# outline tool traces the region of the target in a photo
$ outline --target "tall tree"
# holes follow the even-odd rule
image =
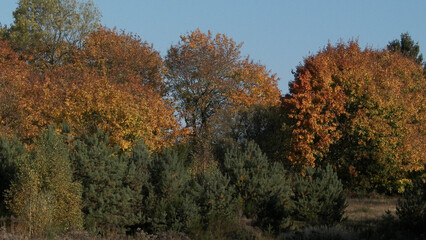
[[[207,127],[214,116],[224,109],[231,112],[255,104],[273,105],[278,103],[280,93],[277,87],[277,78],[266,70],[264,66],[255,63],[241,56],[240,49],[243,44],[238,44],[223,34],[218,34],[214,36],[211,32],[203,33],[198,29],[181,37],[181,41],[170,48],[165,60],[167,68],[166,76],[172,96],[179,104],[178,110],[183,117],[188,127],[192,128],[195,135],[201,134]]]
[[[197,29],[181,37],[181,41],[170,48],[165,59],[167,84],[172,97],[177,103],[177,110],[193,134],[191,139],[194,143],[193,155],[201,165],[195,168],[204,169],[214,157],[212,144],[229,132],[239,111],[254,105],[273,106],[279,103],[280,92],[277,87],[277,77],[273,75],[263,66],[247,58],[242,58],[240,50],[242,44],[238,44],[232,39],[223,34],[213,35],[210,31],[206,34]]]
[[[387,45],[387,49],[390,51],[394,52],[398,52],[411,59],[420,64],[423,62],[423,56],[420,52],[420,48],[418,44],[414,42],[409,34],[410,33],[402,33],[400,37],[400,40],[396,39],[392,41]]]
[[[26,54],[30,54],[29,59],[39,61],[40,63],[57,64],[62,63],[72,50],[74,48],[81,45],[86,35],[97,27],[100,20],[100,14],[91,0],[84,1],[76,0],[19,0],[17,9],[13,12],[14,22],[11,26],[10,40],[14,48],[20,52]]]

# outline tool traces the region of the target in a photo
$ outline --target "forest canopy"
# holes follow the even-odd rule
[[[139,35],[100,25],[100,14],[92,1],[64,0],[19,0],[11,27],[0,26],[0,216],[16,216],[23,221],[30,236],[45,235],[49,232],[60,233],[75,229],[104,234],[110,226],[127,233],[141,229],[149,233],[174,231],[189,234],[194,238],[222,231],[224,238],[247,231],[238,224],[245,217],[251,226],[276,234],[316,224],[334,225],[342,221],[346,205],[344,192],[377,192],[387,194],[399,194],[415,187],[420,176],[424,184],[426,160],[426,67],[418,45],[405,33],[382,49],[362,48],[357,41],[328,44],[321,50],[306,57],[296,69],[285,97],[278,88],[279,78],[259,62],[241,53],[242,44],[223,34],[197,29],[183,34],[178,42],[172,45],[164,57]]]

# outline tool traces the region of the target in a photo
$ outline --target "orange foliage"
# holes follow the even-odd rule
[[[171,47],[165,61],[168,68],[167,75],[168,83],[173,97],[179,104],[181,116],[186,120],[186,124],[198,133],[207,127],[209,120],[219,112],[225,110],[229,115],[256,104],[270,106],[279,104],[280,93],[277,87],[277,78],[269,73],[264,66],[254,63],[248,59],[242,59],[240,52],[241,44],[237,44],[230,38],[223,34],[218,34],[214,36],[209,32],[205,34],[197,30],[180,37],[181,41],[176,45]]]
[[[135,140],[143,139],[151,149],[158,150],[175,142],[179,138],[185,137],[186,131],[179,126],[178,121],[173,115],[174,110],[170,102],[163,98],[164,90],[164,84],[161,74],[162,62],[158,53],[134,36],[119,34],[110,30],[101,29],[90,35],[83,49],[77,50],[72,61],[68,64],[54,66],[42,72],[35,70],[25,74],[20,82],[18,103],[14,105],[14,111],[20,116],[15,125],[9,125],[25,139],[31,139],[50,124],[60,124],[65,121],[71,125],[77,135],[90,134],[99,128],[110,133],[110,138],[124,149],[129,148]],[[25,63],[19,62],[16,56],[12,54],[12,60],[20,63],[9,62],[19,70]],[[11,78],[18,77],[18,73],[11,72]],[[11,117],[5,117],[3,121],[11,121]]]
[[[16,111],[19,105],[19,101],[22,96],[22,87],[25,83],[28,73],[28,65],[25,63],[19,60],[18,55],[14,52],[6,41],[0,40],[0,132],[3,134],[12,134],[14,129],[18,128],[21,118],[18,111]]]
[[[107,77],[111,83],[124,84],[139,88],[145,86],[155,90],[161,94],[164,94],[165,89],[163,77],[161,72],[163,65],[162,59],[159,53],[153,49],[153,47],[146,42],[144,42],[136,35],[127,34],[123,32],[119,33],[114,29],[108,29],[103,27],[91,33],[85,41],[84,47],[83,51],[80,51],[76,61],[88,67],[96,70],[99,75]]]
[[[359,153],[358,157],[375,156],[370,160],[381,161],[389,159],[409,170],[424,168],[426,153],[420,149],[426,149],[425,128],[425,98],[426,80],[421,66],[410,60],[389,52],[369,49],[361,50],[355,41],[347,44],[340,43],[335,47],[329,45],[322,51],[305,59],[304,64],[298,67],[294,81],[290,83],[290,94],[285,97],[284,104],[289,110],[289,115],[295,122],[292,140],[293,150],[289,159],[294,163],[301,165],[312,165],[327,159],[331,145],[336,144],[345,135],[358,140],[357,145],[376,149],[374,153]],[[354,161],[357,159],[346,159],[346,161]]]

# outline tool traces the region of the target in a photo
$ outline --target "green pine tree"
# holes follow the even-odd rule
[[[402,33],[400,38],[402,38],[400,40],[396,39],[388,43],[387,48],[390,51],[394,52],[398,52],[420,64],[422,64],[423,60],[423,56],[420,52],[420,48],[418,44],[414,42],[409,34],[410,33]]]
[[[292,216],[296,221],[300,221],[302,225],[315,225],[319,224],[326,225],[332,225],[341,222],[343,219],[344,212],[347,206],[345,197],[343,191],[343,185],[339,179],[336,172],[334,172],[331,166],[327,165],[325,169],[319,167],[315,168],[310,167],[305,171],[304,176],[296,176],[293,186],[293,196],[292,194],[293,206]]]
[[[257,219],[257,224],[265,228],[272,227],[276,230],[285,227],[287,220],[287,207],[289,203],[289,195],[290,191],[285,171],[279,163],[270,163],[266,156],[254,142],[250,141],[244,143],[242,147],[235,146],[228,151],[225,155],[224,168],[225,172],[230,176],[231,182],[235,187],[237,193],[242,199],[244,203],[244,214],[251,218]]]
[[[222,174],[218,168],[213,169],[213,170],[202,173],[200,172],[195,175],[191,181],[192,195],[198,207],[199,207],[200,215],[199,223],[203,229],[216,230],[213,228],[219,228],[227,224],[233,224],[237,215],[238,205],[239,202],[235,196],[235,188],[231,185],[229,177]]]
[[[127,165],[127,167],[123,183],[125,187],[129,189],[132,196],[130,199],[130,206],[134,215],[129,216],[134,219],[132,230],[134,230],[138,227],[142,227],[148,221],[146,213],[146,206],[150,204],[146,202],[153,196],[153,187],[149,181],[150,177],[150,173],[148,168],[151,161],[151,157],[146,145],[139,141],[127,154],[123,154],[122,157],[124,161]]]
[[[187,232],[190,225],[197,218],[198,212],[198,208],[189,193],[189,183],[190,177],[189,170],[184,166],[185,159],[180,158],[177,151],[166,150],[162,153],[154,156],[149,168],[151,175],[150,182],[153,186],[154,192],[146,202],[148,209],[151,209],[147,212],[148,221],[145,229],[150,232],[162,232],[172,230],[172,231]]]
[[[75,167],[75,178],[82,183],[83,189],[83,211],[85,215],[85,226],[87,230],[103,233],[104,230],[113,228],[119,231],[124,231],[125,227],[136,224],[139,220],[134,211],[132,199],[137,191],[131,188],[126,182],[126,176],[129,172],[128,168],[128,164],[124,158],[119,157],[119,146],[109,146],[110,142],[108,136],[99,129],[94,135],[75,139],[73,152],[71,157]]]

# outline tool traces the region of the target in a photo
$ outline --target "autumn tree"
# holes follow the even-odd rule
[[[421,64],[423,61],[423,56],[420,52],[420,48],[418,44],[414,42],[409,34],[410,33],[402,33],[400,37],[400,40],[396,39],[392,41],[387,45],[387,49],[390,51],[394,52],[398,52],[407,57],[413,60],[417,63]]]
[[[132,88],[135,95],[144,94],[143,91],[149,88],[153,89],[162,96],[165,92],[165,85],[162,72],[163,66],[163,62],[159,52],[154,49],[152,45],[143,40],[137,35],[127,33],[123,31],[119,32],[114,29],[109,29],[105,27],[99,27],[96,31],[92,31],[85,40],[82,51],[81,50],[77,56],[78,63],[95,70],[99,75],[104,76],[112,83],[122,86],[128,85]]]
[[[210,32],[204,34],[199,29],[182,36],[178,44],[171,46],[165,59],[167,84],[172,98],[176,101],[179,114],[193,133],[193,140],[197,142],[197,157],[201,159],[211,159],[211,146],[212,140],[229,131],[229,127],[233,122],[237,113],[241,110],[254,105],[272,106],[278,104],[280,93],[277,87],[277,77],[273,75],[263,66],[254,62],[248,58],[242,58],[240,50],[242,44],[238,44],[232,39],[223,34],[214,35]]]
[[[277,103],[279,95],[276,76],[272,75],[262,66],[242,57],[240,51],[242,44],[238,44],[223,34],[213,36],[211,32],[203,33],[198,29],[181,37],[181,41],[169,49],[165,62],[168,69],[166,75],[172,96],[179,104],[179,111],[188,126],[192,128],[195,134],[199,134],[206,129],[210,120],[223,108],[232,111],[255,104],[267,104],[272,105]]]
[[[73,173],[67,147],[62,136],[56,133],[55,128],[50,127],[42,132],[35,142],[34,147],[29,154],[22,155],[17,161],[17,172],[10,188],[7,192],[7,202],[8,207],[14,215],[22,219],[28,227],[30,235],[39,235],[47,233],[47,231],[59,232],[68,231],[71,227],[78,228],[82,226],[81,200],[81,185],[73,180]]]
[[[133,142],[142,138],[151,149],[158,149],[175,141],[180,129],[173,116],[173,110],[165,104],[160,96],[152,91],[145,91],[143,96],[132,95],[131,90],[110,83],[107,79],[88,69],[81,71],[71,66],[46,71],[43,75],[33,75],[32,79],[25,87],[26,94],[21,100],[20,110],[25,117],[17,130],[26,139],[30,140],[41,130],[51,123],[59,124],[65,121],[70,123],[75,134],[79,136],[94,134],[98,128],[111,134],[112,141],[119,144],[124,149],[129,148]]]
[[[4,131],[16,132],[20,134],[23,140],[29,142],[51,123],[60,124],[65,121],[70,123],[74,133],[80,136],[94,134],[98,128],[110,133],[112,141],[119,144],[124,149],[130,148],[133,142],[143,139],[150,149],[159,149],[185,137],[185,130],[180,127],[177,119],[173,116],[174,110],[170,101],[164,98],[164,83],[161,72],[162,62],[158,52],[154,51],[147,43],[141,41],[138,37],[126,34],[119,34],[114,30],[101,29],[89,35],[83,47],[75,52],[71,61],[65,64],[59,65],[40,71],[29,68],[26,62],[19,60],[18,56],[8,47],[5,41],[2,47],[5,56],[0,64],[2,70],[2,80],[4,87],[0,96],[0,103],[4,105],[2,119]]]
[[[24,86],[29,73],[29,65],[20,60],[18,55],[11,48],[7,40],[0,40],[0,132],[3,134],[13,134],[15,129],[19,126],[22,118],[18,109],[20,104],[20,100],[23,94],[23,86]]]
[[[288,159],[298,166],[315,165],[323,165],[330,162],[339,169],[339,174],[345,181],[353,186],[362,186],[367,189],[374,189],[382,191],[395,191],[395,185],[403,176],[403,171],[423,169],[425,162],[424,151],[419,150],[425,148],[425,107],[425,84],[422,66],[398,54],[370,49],[361,50],[355,41],[347,44],[341,43],[336,46],[329,45],[317,54],[306,58],[303,65],[300,65],[295,73],[295,80],[290,83],[290,94],[286,96],[284,107],[288,109],[290,118],[294,121],[294,128],[292,132],[292,152]]]
[[[99,80],[97,81],[87,79],[80,83],[86,87],[76,86],[76,94],[85,94],[69,98],[76,100],[75,105],[70,105],[80,109],[75,111],[86,111],[89,106],[81,107],[92,102],[99,107],[103,106],[112,110],[102,110],[98,113],[108,113],[110,120],[99,119],[96,124],[105,131],[110,132],[113,140],[120,143],[122,147],[127,148],[130,143],[141,137],[151,149],[157,149],[170,144],[179,136],[185,135],[173,114],[172,103],[162,97],[166,91],[162,73],[163,63],[159,54],[152,46],[142,40],[137,36],[105,28],[100,28],[88,36],[83,47],[74,60],[73,67],[79,69],[84,73],[90,72],[95,75],[90,78]],[[100,103],[95,103],[87,98],[92,98]],[[81,92],[82,88],[93,92]],[[72,122],[82,119],[73,117]],[[78,124],[82,127],[87,124],[82,122]],[[103,96],[107,97],[103,101],[99,98]]]
[[[87,34],[96,28],[100,20],[100,14],[91,0],[86,1],[74,0],[19,0],[17,9],[13,12],[14,22],[11,26],[10,31],[10,40],[14,49],[23,54],[28,54],[29,60],[37,60],[41,64],[57,64],[62,63],[65,58],[68,57],[73,48],[80,46]]]

